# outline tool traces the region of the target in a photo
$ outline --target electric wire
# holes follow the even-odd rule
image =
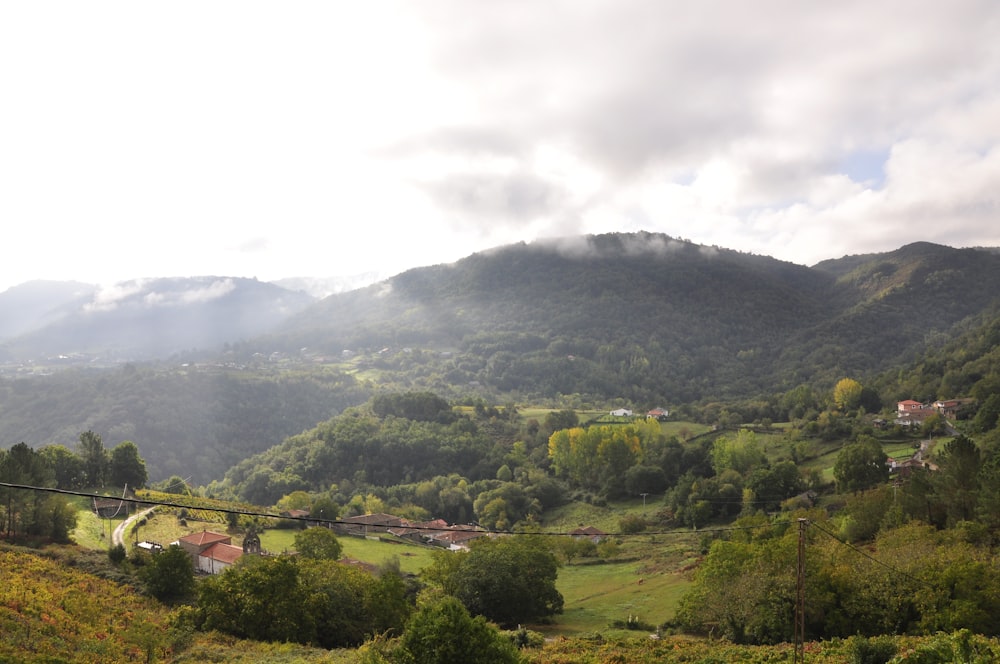
[[[342,519],[327,519],[310,516],[293,516],[243,509],[229,508],[213,505],[183,504],[171,501],[137,497],[135,498],[123,498],[124,503],[140,505],[151,505],[190,510],[194,509],[246,516],[297,521],[330,525],[361,526],[366,524]],[[639,533],[621,532],[604,533],[603,536],[621,538],[655,536],[690,536],[694,534],[722,533],[772,528],[779,524],[770,523],[744,526],[704,527],[691,530],[673,530],[643,531]],[[49,487],[43,487],[5,482],[0,482],[0,487],[44,492],[95,499],[108,497],[93,493]],[[482,532],[501,535],[538,536],[572,536],[572,532],[562,531],[520,530],[492,530],[484,528]],[[398,526],[410,530],[441,531],[441,527],[417,525]]]

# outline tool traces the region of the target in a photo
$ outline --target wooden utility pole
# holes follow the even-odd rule
[[[794,624],[794,649],[793,664],[804,664],[805,600],[805,532],[808,521],[804,518],[798,518],[799,528],[797,566],[796,601]]]

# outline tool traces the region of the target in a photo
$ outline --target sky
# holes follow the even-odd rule
[[[446,263],[495,246],[590,233],[648,231],[807,265],[844,255],[892,250],[918,239],[953,246],[1000,246],[1000,4],[992,0],[807,2],[784,0],[674,2],[670,0],[468,0],[239,2],[35,2],[0,3],[0,290],[35,278],[107,284],[132,278],[213,275],[274,279],[377,273],[386,277],[412,267]]]

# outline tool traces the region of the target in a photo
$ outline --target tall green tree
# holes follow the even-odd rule
[[[932,476],[937,493],[945,505],[949,526],[961,521],[968,521],[974,518],[980,490],[979,475],[982,463],[980,451],[974,442],[966,436],[960,435],[948,442],[937,456],[939,471]]]
[[[265,641],[312,643],[316,642],[316,624],[314,613],[310,608],[308,591],[300,582],[298,565],[293,558],[286,556],[268,558],[256,558],[231,568],[200,583],[198,587],[198,602],[199,622],[202,628],[208,630],[216,629],[239,637]]]
[[[85,475],[83,463],[80,457],[63,445],[50,445],[42,448],[39,452],[53,472],[57,489],[75,489],[83,486]]]
[[[510,536],[492,539],[484,538],[475,541],[468,552],[435,552],[434,562],[427,572],[428,578],[441,586],[445,592],[459,599],[471,613],[483,616],[503,626],[512,626],[545,618],[562,612],[563,598],[555,586],[559,562],[545,541],[536,536]]]
[[[106,483],[109,462],[108,455],[100,435],[89,430],[80,434],[79,439],[79,455],[83,464],[86,484],[93,487],[102,487]]]
[[[712,464],[717,474],[731,468],[743,476],[757,466],[766,464],[767,459],[755,433],[748,429],[740,429],[733,437],[721,436],[714,441],[711,452]]]
[[[136,489],[144,487],[148,479],[145,462],[139,455],[138,447],[131,441],[123,441],[112,449],[108,466],[108,481],[115,486],[126,486]]]
[[[304,558],[318,560],[336,560],[340,558],[343,548],[333,531],[326,527],[311,527],[297,533],[294,538],[294,549]]]
[[[144,583],[148,592],[161,601],[171,601],[184,599],[194,595],[195,583],[192,561],[188,553],[178,546],[169,546],[159,553],[151,556],[149,560],[139,571],[139,577]]]
[[[0,487],[0,499],[4,510],[2,528],[9,537],[15,537],[21,534],[50,536],[52,528],[51,515],[53,506],[63,498],[55,496],[49,496],[41,492],[28,489]],[[42,455],[22,441],[0,456],[0,480],[10,483],[36,487],[51,487],[54,483],[53,473]]]
[[[839,453],[834,467],[834,475],[839,492],[858,492],[888,481],[889,469],[886,463],[887,458],[880,443],[872,437],[861,437],[858,442],[846,445]]]
[[[316,624],[316,644],[326,648],[358,646],[370,635],[400,631],[412,608],[406,596],[406,588],[399,576],[387,574],[377,579],[365,571],[328,560],[304,560],[297,560],[300,584],[308,595],[307,611]]]

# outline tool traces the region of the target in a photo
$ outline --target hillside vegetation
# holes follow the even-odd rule
[[[132,439],[142,447],[153,481],[175,474],[201,484],[220,477],[229,467],[368,399],[376,391],[431,391],[457,403],[526,404],[575,409],[694,407],[688,419],[715,420],[698,412],[738,411],[744,421],[790,419],[811,408],[802,391],[825,392],[846,375],[877,389],[884,403],[912,397],[926,399],[966,395],[985,373],[983,345],[994,337],[984,328],[996,319],[1000,256],[996,252],[916,243],[891,252],[826,261],[812,268],[653,234],[639,233],[571,238],[563,241],[503,247],[446,265],[414,269],[369,287],[329,297],[301,310],[288,306],[285,318],[271,316],[267,335],[238,326],[261,301],[273,312],[288,292],[240,281],[228,300],[199,302],[200,328],[226,318],[229,346],[191,343],[168,362],[103,370],[57,370],[71,358],[16,365],[18,379],[0,382],[0,442],[67,445],[85,430],[101,431],[110,444]],[[150,338],[187,325],[193,319],[170,320],[170,307],[144,312],[131,298],[105,322],[117,331],[102,338],[112,358],[117,338]],[[205,291],[205,280],[180,283],[145,284],[143,293]],[[921,379],[895,370],[921,362],[934,357]],[[55,333],[49,327],[18,339],[20,345]],[[974,352],[960,346],[979,337]],[[82,325],[59,328],[66,334]]]

